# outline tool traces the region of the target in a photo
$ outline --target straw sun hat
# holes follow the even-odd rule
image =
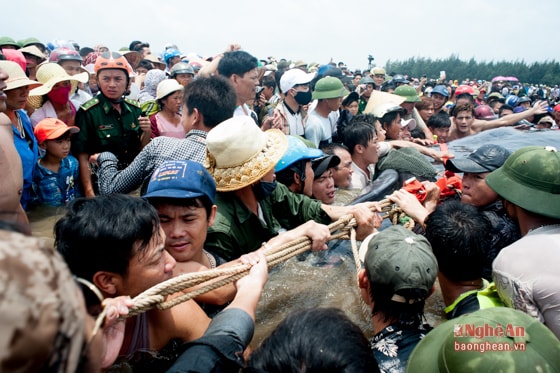
[[[272,170],[287,149],[288,144],[287,139],[283,132],[277,129],[271,129],[264,132],[257,126],[252,118],[247,116],[236,116],[221,123],[209,132],[207,136],[207,157],[204,164],[216,182],[216,190],[221,192],[238,190],[250,185],[261,179],[265,175]]]
[[[88,81],[90,75],[86,72],[84,72],[71,76],[57,63],[52,62],[48,63],[39,64],[36,74],[36,79],[44,85],[31,90],[27,101],[33,108],[39,108],[42,103],[42,96],[50,92],[55,85],[60,82],[69,80],[72,84],[72,92],[77,88],[77,82],[84,83]]]
[[[6,82],[7,86],[4,90],[10,90],[26,86],[28,86],[32,89],[37,87],[41,85],[38,81],[30,80],[20,66],[20,65],[15,62],[11,61],[0,61],[0,68],[9,76]]]
[[[30,91],[30,96],[41,96],[50,92],[55,85],[60,82],[69,80],[84,83],[89,80],[89,75],[86,71],[72,76],[67,73],[58,63],[45,63],[40,65],[39,66],[36,75],[37,80],[44,85]]]

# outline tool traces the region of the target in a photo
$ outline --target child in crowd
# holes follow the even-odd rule
[[[79,178],[79,164],[76,158],[69,154],[71,145],[70,136],[80,131],[77,127],[67,125],[59,119],[53,118],[47,118],[40,121],[35,128],[34,132],[40,147],[45,153],[43,157],[39,159],[37,168],[34,178],[34,186],[38,199],[39,204],[55,206],[63,206],[68,202],[79,196],[79,190],[78,186]]]

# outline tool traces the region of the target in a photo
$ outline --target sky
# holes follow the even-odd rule
[[[239,0],[163,0],[88,0],[25,0],[4,2],[2,9],[3,18],[0,36],[9,36],[17,40],[33,35],[44,42],[55,40],[75,40],[81,47],[102,44],[116,50],[129,45],[133,39],[150,42],[152,53],[160,54],[167,43],[176,44],[183,54],[196,53],[202,56],[210,56],[223,52],[229,43],[238,43],[245,50],[261,60],[271,56],[322,64],[343,61],[351,70],[368,68],[368,54],[373,56],[375,65],[383,67],[388,60],[403,60],[413,57],[445,58],[453,54],[466,61],[472,57],[479,61],[522,60],[526,62],[560,60],[560,48],[556,43],[560,0],[391,0],[387,1],[369,0],[267,0],[261,1]]]

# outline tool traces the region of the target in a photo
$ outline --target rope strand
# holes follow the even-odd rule
[[[249,273],[251,266],[243,264],[239,264],[230,267],[220,268],[204,271],[183,274],[158,284],[141,293],[133,299],[134,305],[126,317],[130,317],[154,308],[164,310],[238,280]],[[269,269],[291,258],[311,249],[312,245],[311,239],[307,237],[301,237],[271,250],[265,254]],[[346,215],[327,226],[331,234],[330,240],[343,239],[350,240],[357,270],[360,270],[360,262],[358,257],[355,228],[357,224],[352,215]],[[399,221],[404,221],[405,216],[401,209],[394,206],[390,200],[384,198],[379,204],[383,212],[387,212],[393,224],[399,224]],[[402,223],[409,229],[414,228],[414,221],[408,217],[408,222]],[[369,309],[362,301],[362,308],[367,319],[369,319]],[[198,289],[189,291],[186,290],[198,285],[202,285]]]

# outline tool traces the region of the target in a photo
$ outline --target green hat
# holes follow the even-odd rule
[[[406,373],[427,372],[452,372],[456,373],[471,372],[557,372],[560,365],[560,343],[553,333],[540,321],[520,311],[503,307],[494,307],[480,310],[443,323],[426,335],[415,348],[409,358]],[[517,351],[504,351],[505,347],[517,348]]]
[[[487,98],[487,102],[493,101],[496,100],[503,102],[505,102],[505,100],[504,96],[497,92],[493,92],[489,94]]]
[[[312,99],[327,99],[343,97],[349,93],[345,88],[343,84],[339,78],[328,76],[321,79],[316,83],[315,88],[312,95]]]
[[[285,69],[289,69],[289,67],[291,63],[291,61],[288,61],[282,60],[277,63],[277,68],[280,70]]]
[[[46,48],[45,44],[43,43],[38,39],[34,37],[27,37],[29,38],[22,39],[18,41],[19,46],[22,48],[27,47],[25,46],[35,45],[35,46],[39,45],[43,48],[41,50],[43,53]]]
[[[416,91],[416,89],[409,85],[401,85],[395,89],[393,93],[395,94],[406,98],[405,102],[420,102],[421,100]]]
[[[368,76],[363,77],[360,81],[359,84],[375,84],[374,80],[370,77]]]
[[[504,165],[496,170],[486,177],[487,184],[498,194],[505,199],[531,212],[551,218],[560,218],[560,154],[553,146],[529,146],[518,150],[508,157]]]
[[[437,261],[432,251],[431,246],[425,237],[416,234],[399,225],[395,225],[388,228],[375,235],[369,240],[364,240],[360,248],[360,257],[365,259],[364,264],[368,272],[370,283],[391,286],[395,295],[390,299],[397,302],[405,302],[404,298],[397,294],[398,290],[409,289],[419,289],[424,290],[428,293],[434,284],[438,271]]]
[[[8,45],[15,46],[18,50],[20,47],[20,46],[14,39],[10,37],[4,36],[5,37],[0,37],[0,46],[3,46]]]

